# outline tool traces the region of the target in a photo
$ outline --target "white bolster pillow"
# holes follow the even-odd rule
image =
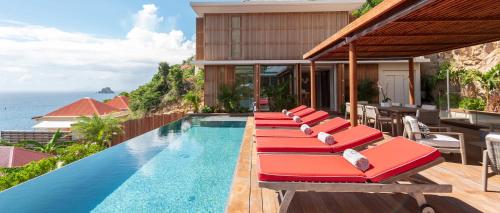
[[[312,129],[307,124],[303,124],[302,126],[301,124],[300,130],[306,134],[307,135],[311,135],[312,133]]]
[[[293,116],[293,120],[297,123],[301,123],[302,121],[300,117],[298,116]]]
[[[323,132],[319,132],[317,138],[322,142],[326,144],[330,145],[334,144],[334,137],[331,135],[327,133]]]
[[[286,116],[290,117],[290,118],[294,116],[295,115],[291,112],[288,112],[287,111]]]
[[[343,153],[343,157],[353,165],[360,170],[364,172],[364,171],[368,170],[370,165],[368,159],[363,155],[356,151],[352,149],[346,149]]]
[[[285,109],[283,109],[282,112],[283,114],[287,114],[288,111]]]

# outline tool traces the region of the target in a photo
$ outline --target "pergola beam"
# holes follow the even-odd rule
[[[357,106],[357,61],[356,44],[353,42],[349,44],[349,86],[350,98],[350,121],[352,126],[357,126],[358,117]]]
[[[439,37],[455,37],[453,36],[460,37],[485,37],[489,36],[493,37],[500,36],[500,33],[494,33],[488,32],[480,33],[474,32],[476,33],[470,33],[464,32],[462,33],[429,33],[409,34],[382,34],[366,35],[365,38],[370,38],[383,37],[381,38],[390,37],[428,37],[432,36]]]
[[[414,70],[414,62],[413,58],[411,58],[408,60],[409,70],[409,103],[413,105],[415,105],[415,89]]]
[[[460,19],[420,19],[412,20],[410,19],[406,20],[402,19],[392,22],[395,23],[403,23],[407,24],[408,23],[435,22],[439,23],[446,22],[458,23],[469,22],[485,22],[500,21],[500,17],[489,17],[487,18],[480,18]]]
[[[311,61],[310,68],[310,107],[316,109],[316,80],[315,76],[316,70],[316,65],[315,61]]]

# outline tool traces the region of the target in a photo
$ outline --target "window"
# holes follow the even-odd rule
[[[234,58],[240,58],[241,56],[241,17],[239,16],[232,16],[231,19],[231,57]]]

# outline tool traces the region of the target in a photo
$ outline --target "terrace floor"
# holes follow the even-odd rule
[[[481,159],[480,148],[473,146],[467,146],[469,165],[460,164],[460,157],[445,155],[447,162],[441,164],[420,173],[421,175],[438,183],[453,184],[453,193],[437,194],[426,194],[427,201],[439,212],[500,212],[500,176],[489,177],[489,192],[482,192],[481,177],[482,168],[479,161]],[[295,195],[288,212],[418,212],[418,207],[416,201],[408,195],[399,193],[374,194],[370,193],[321,193],[303,192]],[[278,212],[279,205],[276,193],[271,190],[259,188],[256,173],[256,153],[252,137],[254,130],[254,119],[249,116],[242,146],[227,208],[227,212],[248,212],[257,213]],[[453,128],[453,130],[465,132],[467,142],[477,141],[479,133],[471,130],[459,128]]]

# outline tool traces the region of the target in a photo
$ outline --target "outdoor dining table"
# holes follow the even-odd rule
[[[403,134],[403,130],[402,117],[405,115],[410,114],[415,115],[417,111],[417,108],[406,107],[396,106],[387,107],[383,107],[377,104],[367,104],[371,106],[377,107],[380,112],[386,112],[392,116],[396,121],[396,136],[399,136]]]

